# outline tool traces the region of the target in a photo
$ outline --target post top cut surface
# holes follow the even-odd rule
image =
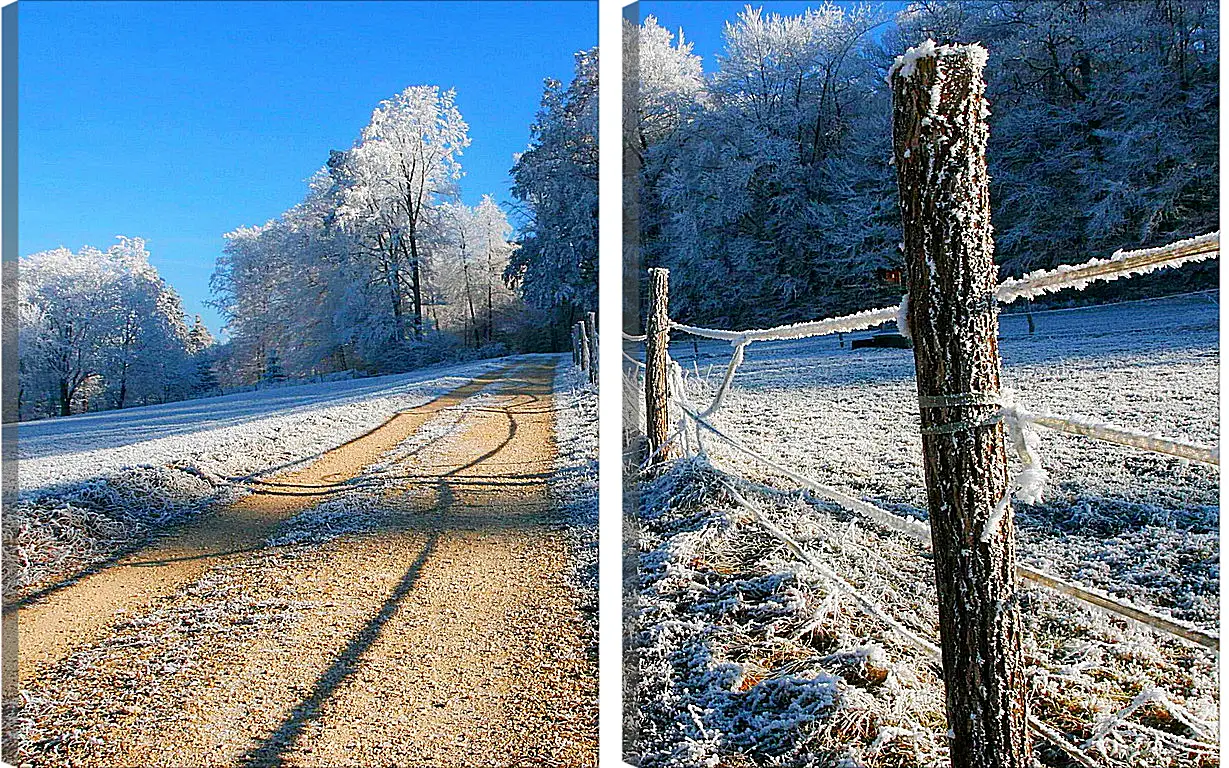
[[[918,45],[911,47],[903,54],[896,57],[885,78],[890,86],[896,75],[908,79],[915,73],[918,62],[923,59],[933,57],[958,56],[968,56],[979,70],[983,68],[988,57],[986,49],[978,43],[962,45],[936,45],[933,39],[927,39]]]

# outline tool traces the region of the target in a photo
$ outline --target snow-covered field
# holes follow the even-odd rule
[[[489,369],[497,368],[504,362],[486,360],[462,365],[434,367],[405,374],[279,388],[25,423],[18,428],[19,484],[23,498],[44,493],[133,466],[191,460],[203,469],[226,477],[268,469],[281,461],[301,460],[364,433],[398,411],[421,404]]]
[[[239,490],[231,481],[306,463],[326,451],[371,430],[398,412],[423,404],[483,373],[520,358],[507,358],[431,368],[400,375],[289,387],[23,424],[19,427],[19,502],[7,511],[4,522],[5,597],[15,597],[37,584],[68,575],[109,556],[158,528]]]
[[[1051,478],[1042,504],[1019,509],[1023,531],[1022,559],[1201,623],[1217,624],[1216,549],[1219,473],[1215,468],[1060,433],[1040,431],[1039,456]],[[920,462],[919,421],[911,350],[841,348],[834,338],[752,346],[716,423],[783,465],[890,510],[925,517],[925,489]],[[1219,441],[1217,295],[1205,293],[1165,300],[1035,313],[1036,333],[1030,337],[1023,315],[1002,315],[1001,336],[1005,386],[1028,408],[1076,415],[1212,445]],[[701,345],[697,369],[704,375],[707,351],[719,362],[709,380],[716,385],[729,354],[718,344]],[[764,468],[718,444],[715,452],[749,477],[761,476]],[[689,344],[677,344],[673,354],[687,368]],[[707,402],[697,386],[696,400]]]
[[[635,642],[641,678],[636,755],[641,765],[714,765],[718,755],[747,754],[758,764],[803,765],[931,765],[945,760],[942,688],[929,659],[768,536],[703,464],[690,463],[647,485],[642,503],[642,595]],[[1016,506],[1021,561],[1208,628],[1218,627],[1218,472],[1215,468],[1043,430],[1038,453],[1051,478],[1042,504]],[[787,467],[897,513],[926,517],[912,351],[842,348],[835,337],[752,345],[716,422],[719,427]],[[1203,293],[1161,300],[1036,313],[1033,336],[1021,314],[1000,317],[1005,383],[1028,408],[1100,420],[1213,445],[1218,442],[1218,295]],[[1213,655],[1107,617],[1037,589],[1022,594],[1033,712],[1103,765],[1215,765],[1217,679]],[[741,488],[767,515],[912,633],[934,640],[938,635],[931,561],[920,544],[801,494],[775,495]],[[671,353],[686,370],[692,401],[706,404],[723,372],[731,347],[679,336]],[[713,461],[737,476],[791,490],[795,485],[710,438]],[[1036,746],[1047,764],[1067,765],[1045,741]]]

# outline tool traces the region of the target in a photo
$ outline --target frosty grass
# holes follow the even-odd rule
[[[941,677],[928,658],[799,561],[734,502],[703,459],[684,461],[642,488],[640,507],[640,591],[632,641],[636,696],[628,722],[636,762],[642,766],[713,766],[718,764],[915,766],[944,764],[946,751]],[[1218,471],[1212,467],[1043,430],[1037,451],[1051,479],[1042,503],[1015,505],[1020,561],[1215,631],[1218,626]],[[835,337],[753,345],[715,422],[720,428],[793,470],[902,515],[927,517],[911,351],[843,348]],[[1037,589],[1022,590],[1031,712],[1098,761],[1108,765],[1216,765],[1217,685],[1215,656]],[[1075,415],[1212,445],[1218,441],[1218,294],[1207,292],[1168,299],[1035,313],[1036,333],[1029,336],[1023,314],[1001,316],[1004,382],[1028,408]],[[800,493],[759,492],[742,490],[780,526],[909,630],[934,641],[938,636],[932,562],[918,542]],[[671,353],[686,371],[690,399],[704,407],[720,382],[731,347],[678,335]],[[793,491],[791,484],[711,438],[706,443],[716,463],[741,478]],[[1037,741],[1034,750],[1049,765],[1067,764],[1046,742]]]

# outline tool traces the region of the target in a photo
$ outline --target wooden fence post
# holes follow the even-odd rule
[[[579,365],[579,340],[576,331],[576,326],[574,325],[570,328],[571,336],[573,365]]]
[[[575,327],[579,342],[579,350],[580,366],[582,370],[588,371],[589,355],[588,340],[584,328],[584,322],[582,320],[577,322]]]
[[[596,326],[596,317],[594,312],[588,312],[586,323],[589,335],[589,378],[591,383],[597,383],[597,375],[599,355],[599,351],[598,338]]]
[[[893,133],[908,280],[908,324],[914,347],[925,470],[939,602],[940,629],[952,765],[961,768],[1022,768],[1030,764],[1020,619],[1015,600],[1014,525],[1010,508],[1003,424],[997,420],[1001,364],[997,346],[996,281],[985,152],[988,135],[983,77],[986,51],[978,45],[933,47],[929,42],[898,59],[890,75],[894,104]]]
[[[670,458],[667,446],[669,417],[668,362],[669,327],[668,300],[668,269],[652,267],[649,271],[649,306],[646,321],[646,363],[644,387],[646,412],[646,429],[651,462],[660,462]]]

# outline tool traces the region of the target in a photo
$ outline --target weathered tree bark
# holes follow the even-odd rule
[[[409,235],[412,269],[412,286],[414,313],[414,338],[420,341],[423,337],[423,322],[421,276],[421,266],[415,227],[411,224]]]
[[[670,451],[667,444],[669,415],[668,364],[669,325],[668,302],[668,270],[663,268],[650,268],[649,272],[649,306],[646,321],[646,358],[645,385],[646,429],[651,461],[660,462],[670,458]]]
[[[1020,645],[1021,626],[1015,600],[1013,519],[1005,496],[1009,492],[1003,426],[996,418],[1001,366],[997,346],[996,281],[985,152],[988,132],[983,73],[986,55],[981,46],[945,46],[893,68],[893,129],[908,280],[908,324],[914,347],[923,439],[923,453],[934,552],[951,757],[956,768],[1022,768],[1030,762],[1026,720],[1026,691]]]
[[[492,254],[488,246],[487,257],[488,266],[487,273],[487,301],[486,312],[487,318],[486,329],[486,340],[489,344],[493,338],[493,265]]]

